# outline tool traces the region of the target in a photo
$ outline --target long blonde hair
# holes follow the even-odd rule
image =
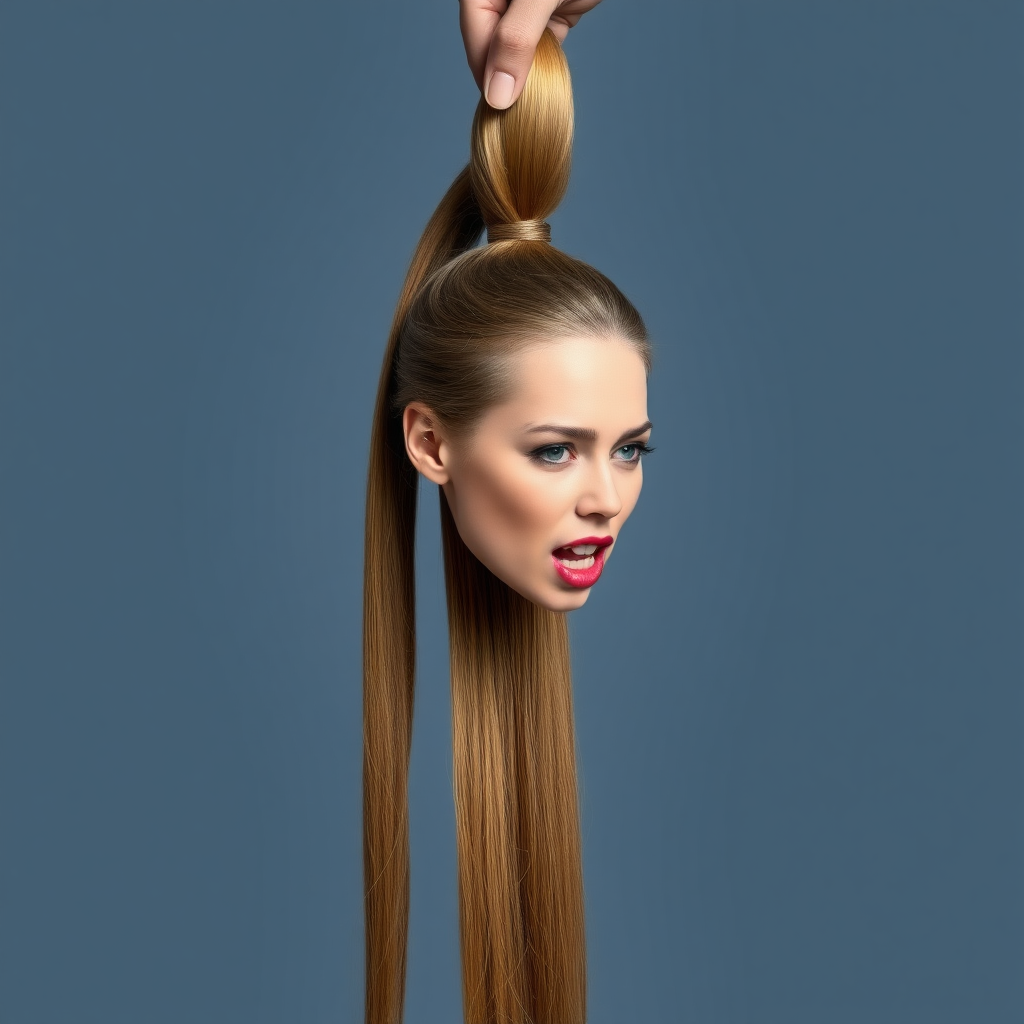
[[[451,432],[466,435],[485,409],[502,400],[512,386],[511,361],[518,346],[539,336],[616,336],[633,344],[649,369],[650,355],[644,324],[633,306],[605,276],[545,242],[543,220],[558,206],[568,184],[573,119],[571,87],[565,59],[553,35],[544,34],[521,99],[507,111],[494,111],[481,100],[474,118],[469,166],[457,177],[430,220],[416,249],[397,307],[383,362],[372,428],[366,509],[363,650],[364,702],[364,843],[367,1024],[399,1024],[403,1011],[409,896],[407,780],[411,739],[415,652],[413,545],[418,477],[404,450],[401,412],[410,401],[424,402]],[[565,617],[532,604],[491,574],[464,545],[439,487],[449,625],[464,1017],[469,1024],[584,1024],[586,976],[582,873],[569,648]],[[485,225],[495,242],[476,248]]]

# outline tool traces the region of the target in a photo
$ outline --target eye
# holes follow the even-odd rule
[[[529,454],[533,460],[544,464],[553,465],[563,464],[571,461],[572,452],[570,446],[566,445],[551,445],[537,449]]]
[[[650,454],[654,449],[641,442],[635,442],[624,446],[617,449],[615,453],[619,460],[628,463],[635,464],[640,462],[642,457]]]

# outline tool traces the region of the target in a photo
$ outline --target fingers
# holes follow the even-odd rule
[[[483,93],[484,81],[484,72],[491,40],[501,17],[509,7],[505,0],[460,0],[460,26],[465,46],[468,63],[478,86]]]
[[[517,100],[523,89],[537,45],[554,12],[559,5],[558,0],[513,0],[493,30],[482,76],[482,90],[488,103],[498,109],[505,109]]]
[[[571,26],[575,25],[583,14],[596,6],[601,0],[460,0],[460,24],[469,64],[478,86],[492,107],[503,109],[515,102],[523,90],[536,48],[545,28],[550,28],[560,42],[564,40]]]

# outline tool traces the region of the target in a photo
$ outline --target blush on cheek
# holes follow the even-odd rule
[[[479,519],[480,525],[493,530],[512,531],[529,531],[539,526],[543,516],[543,505],[536,481],[518,475],[494,473],[478,473],[468,482],[474,492],[468,496],[474,517]]]

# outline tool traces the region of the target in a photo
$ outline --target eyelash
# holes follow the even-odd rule
[[[565,465],[572,459],[557,462],[543,457],[544,453],[565,450],[575,455],[575,447],[569,443],[543,446],[529,453],[530,459],[544,466]],[[616,453],[628,448],[636,449],[637,453],[635,458],[619,460],[628,465],[636,465],[646,456],[653,452],[654,448],[640,442],[633,442],[616,448]]]

